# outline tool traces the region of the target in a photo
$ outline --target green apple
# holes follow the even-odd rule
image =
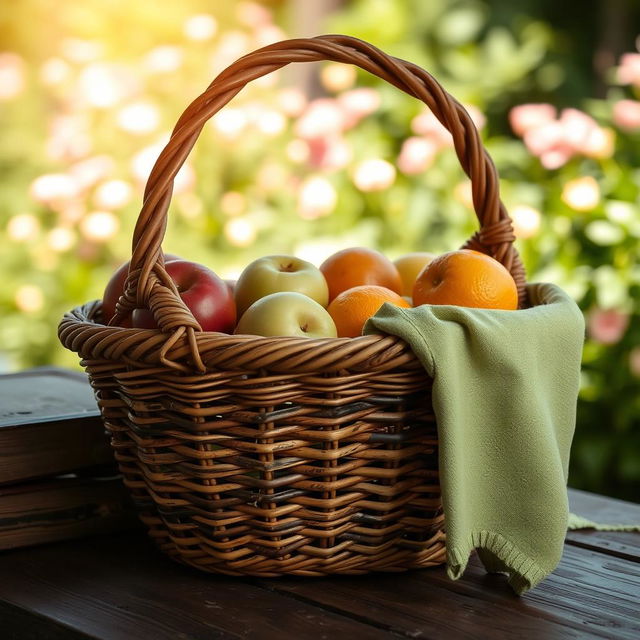
[[[296,292],[276,292],[260,298],[247,309],[240,319],[234,332],[236,334],[247,334],[265,336],[296,336],[313,338],[330,337],[337,337],[336,327],[329,313],[319,303],[307,296]]]
[[[241,274],[235,286],[235,298],[238,314],[242,314],[257,300],[272,293],[289,291],[303,294],[311,298],[325,308],[328,303],[328,286],[322,272],[312,264],[297,257],[282,255],[273,255],[259,258],[248,265]]]

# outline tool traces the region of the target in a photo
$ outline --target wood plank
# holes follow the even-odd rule
[[[46,630],[62,626],[71,629],[69,636],[114,640],[150,637],[154,640],[229,639],[238,638],[292,640],[308,637],[329,639],[348,637],[373,640],[391,637],[385,631],[244,582],[240,579],[208,575],[173,562],[154,550],[151,542],[143,535],[131,533],[4,553],[0,555],[0,614],[2,618],[2,637],[19,637],[25,621],[29,619],[31,637],[47,637]]]
[[[11,484],[36,478],[57,475],[100,465],[109,465],[115,473],[115,461],[93,392],[84,373],[54,368],[37,368],[13,374],[0,375],[0,483]]]
[[[86,640],[87,636],[47,618],[24,610],[14,605],[0,601],[0,621],[2,621],[2,640]]]
[[[23,547],[100,534],[107,534],[141,527],[128,493],[120,478],[81,478],[71,475],[42,481],[0,486],[0,549]]]
[[[640,569],[637,564],[567,545],[560,567],[535,589],[520,598],[514,595],[503,576],[487,575],[475,557],[462,580],[450,581],[442,568],[393,575],[365,576],[308,580],[291,578],[260,582],[264,587],[305,602],[317,604],[377,625],[384,625],[393,632],[412,638],[529,638],[533,639],[596,638],[637,639],[640,635],[640,617],[637,612],[640,595]]]
[[[599,523],[620,524],[640,524],[640,504],[633,503],[602,496],[574,489],[569,489],[569,502],[571,511],[592,521]],[[593,550],[633,561],[640,562],[640,532],[609,532],[590,529],[568,531],[566,539],[569,544]]]
[[[143,533],[129,533],[0,554],[0,616],[3,638],[88,638],[127,639],[137,637],[189,639],[202,638],[337,638],[507,638],[640,638],[640,564],[609,555],[610,549],[595,552],[575,545],[571,540],[558,569],[538,587],[521,598],[514,596],[503,576],[489,576],[474,557],[463,579],[452,582],[442,568],[398,574],[349,577],[254,580],[211,576],[174,563],[155,551]],[[621,514],[635,518],[627,503],[608,505],[610,499],[572,491],[572,509],[591,520],[619,522]],[[608,540],[609,532],[599,532]]]

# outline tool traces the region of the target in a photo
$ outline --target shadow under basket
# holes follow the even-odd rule
[[[60,342],[80,356],[93,386],[124,480],[156,545],[172,558],[204,570],[223,574],[256,576],[348,574],[403,570],[442,564],[445,560],[445,536],[438,475],[438,439],[431,399],[431,381],[410,348],[398,337],[375,335],[350,338],[259,337],[202,331],[165,270],[162,246],[173,182],[207,120],[229,102],[248,82],[291,63],[324,60],[355,64],[423,101],[450,132],[460,164],[470,178],[479,230],[464,246],[492,255],[510,271],[518,288],[521,306],[526,305],[524,270],[514,247],[511,221],[499,198],[497,173],[467,112],[423,69],[387,55],[367,43],[345,36],[322,36],[276,43],[243,57],[224,71],[183,113],[149,177],[133,239],[133,250],[127,281],[113,318],[103,318],[99,301],[88,303],[66,314],[59,327]],[[127,318],[136,306],[150,309],[160,329],[124,328]]]

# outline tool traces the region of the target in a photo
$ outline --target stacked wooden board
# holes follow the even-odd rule
[[[43,368],[0,376],[0,549],[11,548],[126,529],[136,525],[134,511],[120,478],[91,388],[83,374],[56,368]]]

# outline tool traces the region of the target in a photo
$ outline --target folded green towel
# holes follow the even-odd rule
[[[508,572],[510,584],[519,595],[532,587],[554,570],[560,560],[568,521],[568,504],[566,486],[570,446],[574,431],[584,329],[584,317],[575,303],[559,287],[546,283],[527,286],[532,308],[512,311],[428,305],[406,310],[387,303],[366,324],[364,333],[385,333],[399,336],[409,344],[433,380],[432,399],[438,426],[440,480],[447,535],[447,561],[449,577],[456,579],[464,573],[471,550],[476,549],[488,572]]]

